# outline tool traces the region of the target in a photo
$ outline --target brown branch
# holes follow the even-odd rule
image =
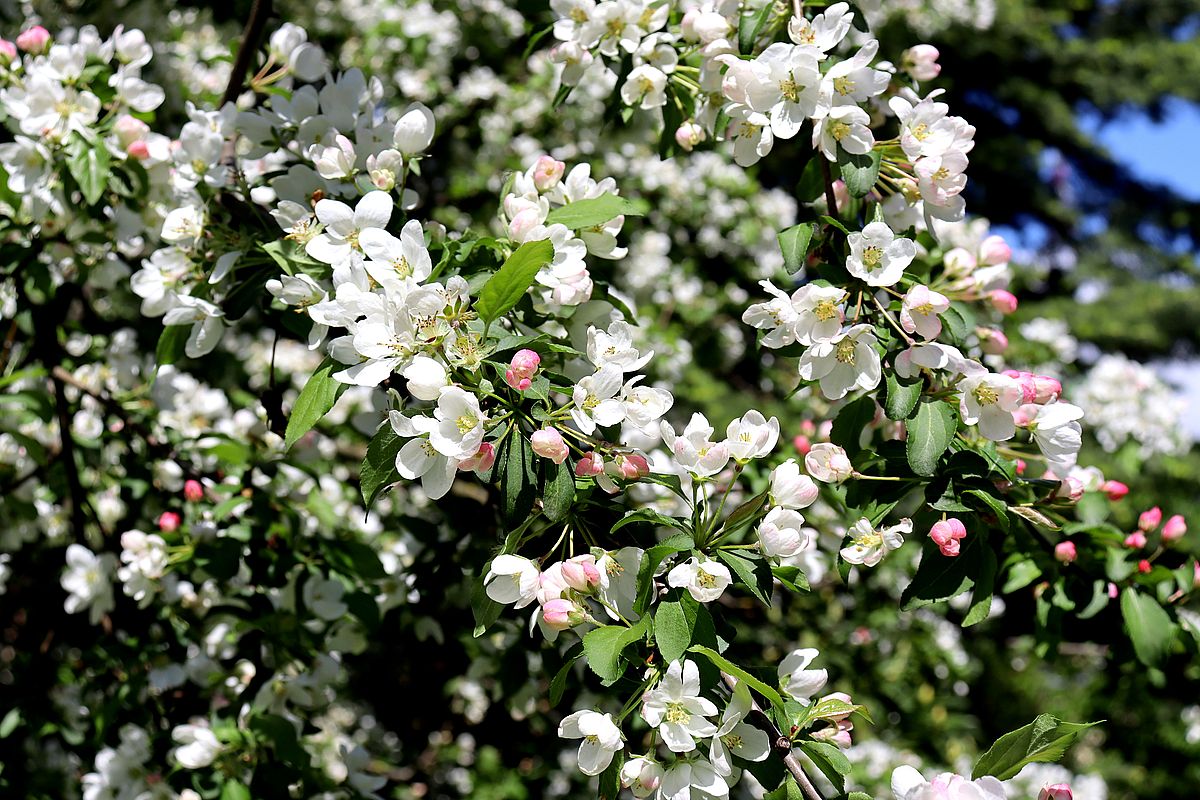
[[[793,752],[792,743],[788,737],[783,735],[770,718],[751,697],[751,711],[749,716],[760,729],[766,732],[772,744],[772,749],[781,756],[784,766],[797,783],[808,800],[824,800],[805,772],[803,766]],[[731,691],[739,683],[736,678],[722,671],[722,678]]]
[[[839,211],[833,186],[832,173],[829,164],[829,160],[821,153],[817,153],[816,157],[820,159],[821,169],[823,180],[825,197],[828,208],[828,215],[837,220]]]
[[[235,101],[244,88],[247,73],[251,67],[254,55],[259,47],[267,20],[272,12],[272,0],[254,0],[225,91],[220,105]]]

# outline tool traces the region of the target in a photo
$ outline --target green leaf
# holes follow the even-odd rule
[[[901,597],[902,610],[908,611],[952,598],[973,588],[980,571],[980,551],[987,548],[980,540],[982,535],[972,530],[964,540],[960,553],[956,558],[942,555],[938,547],[929,538],[924,540],[921,560],[911,582],[904,590]]]
[[[882,160],[882,151],[873,149],[870,153],[859,155],[840,151],[838,161],[842,177],[849,193],[852,197],[859,198],[864,197],[871,192],[877,180]]]
[[[785,269],[790,273],[797,272],[805,266],[808,249],[810,245],[815,226],[811,223],[803,223],[791,227],[777,234],[777,239],[783,255]]]
[[[776,708],[781,711],[785,709],[783,699],[777,691],[745,670],[725,658],[711,648],[701,645],[693,645],[688,651],[703,656],[722,672],[733,676],[766,699]]]
[[[774,566],[771,570],[774,577],[786,588],[796,593],[802,593],[809,592],[811,588],[805,573],[797,567],[791,566]]]
[[[732,551],[718,550],[715,556],[730,568],[753,595],[767,606],[771,606],[770,592],[772,585],[772,575],[768,562],[761,558],[751,560]]]
[[[22,720],[21,710],[18,708],[11,708],[0,721],[0,739],[6,738],[12,734],[15,729],[19,726]]]
[[[764,796],[763,800],[807,800],[801,788],[792,776],[788,775],[782,784],[777,788]],[[766,759],[766,761],[771,761],[775,759]]]
[[[1167,613],[1155,599],[1147,595],[1139,593],[1134,587],[1126,587],[1121,594],[1120,606],[1126,629],[1132,641],[1137,658],[1145,665],[1154,667],[1159,665],[1168,653],[1176,633],[1176,627]]]
[[[251,795],[249,789],[243,784],[235,780],[228,780],[223,784],[219,798],[219,800],[251,800]]]
[[[628,525],[641,523],[648,524],[658,527],[666,527],[673,528],[685,533],[689,531],[685,523],[677,518],[671,517],[649,508],[640,508],[627,513],[613,525],[610,532],[614,532]]]
[[[549,688],[548,699],[551,706],[556,706],[560,701],[566,686],[566,682],[575,663],[583,654],[583,642],[578,642],[567,651],[565,661],[554,677]]]
[[[522,243],[483,287],[475,304],[476,311],[485,323],[490,323],[514,307],[533,283],[538,271],[553,259],[553,245],[547,240]]]
[[[537,479],[534,462],[534,455],[529,441],[524,435],[517,432],[507,439],[504,446],[507,452],[501,486],[503,516],[510,524],[524,520],[532,509],[537,487],[536,483]]]
[[[306,752],[300,744],[294,725],[285,718],[274,714],[262,714],[251,718],[248,724],[251,731],[261,738],[269,742],[279,760],[291,766],[302,768],[307,766],[309,759]]]
[[[585,634],[583,638],[584,652],[587,658],[589,668],[600,677],[605,685],[610,685],[618,680],[625,672],[625,668],[620,659],[621,653],[626,647],[644,637],[648,629],[649,617],[644,617],[631,627],[620,625],[608,625],[599,627]]]
[[[99,201],[106,189],[111,167],[111,157],[106,147],[100,142],[92,144],[77,136],[73,138],[67,148],[67,164],[70,174],[78,184],[87,204],[92,205]]]
[[[625,759],[625,752],[622,748],[615,753],[612,761],[599,776],[598,785],[598,794],[599,800],[617,800],[621,790],[620,772]]]
[[[738,44],[739,52],[743,54],[749,54],[753,51],[755,42],[773,12],[775,3],[769,2],[764,4],[762,8],[756,12],[743,14],[739,22],[738,31]]]
[[[578,200],[552,210],[547,216],[545,225],[562,224],[573,230],[586,229],[602,225],[619,216],[642,216],[644,213],[641,205],[628,198],[612,194],[604,194],[597,197]]]
[[[327,356],[309,378],[292,408],[288,420],[285,436],[285,450],[291,448],[295,442],[315,426],[318,421],[331,409],[348,385],[334,379],[331,374],[343,365]]]
[[[997,569],[997,560],[995,554],[989,545],[985,541],[980,548],[981,553],[979,571],[975,581],[974,589],[970,608],[962,623],[962,627],[970,627],[986,619],[991,608]]]
[[[837,746],[824,742],[804,741],[799,743],[800,748],[826,776],[834,786],[839,795],[844,791],[845,778],[851,771],[850,762]]]
[[[565,518],[569,512],[575,497],[575,479],[567,462],[556,464],[546,460],[546,476],[543,492],[543,510],[548,520],[552,522],[558,522]]]
[[[920,398],[924,386],[923,382],[919,379],[911,383],[902,382],[900,378],[893,373],[889,371],[886,378],[886,397],[884,407],[886,415],[893,420],[903,420],[911,416]]]
[[[190,326],[180,325],[178,326],[166,326],[161,333],[156,347],[155,360],[158,367],[176,363],[184,354],[186,343],[190,333]]]
[[[638,582],[639,589],[634,608],[639,613],[644,613],[650,604],[654,589],[654,583],[652,577],[664,559],[676,553],[691,550],[695,544],[691,535],[687,533],[680,533],[672,536],[644,552],[638,573]]]
[[[920,403],[914,418],[905,422],[907,432],[906,451],[908,461],[910,466],[917,475],[932,476],[935,472],[938,461],[949,446],[957,429],[956,414],[947,403],[934,401]]]
[[[359,478],[361,494],[369,510],[383,489],[399,480],[400,476],[395,466],[396,457],[404,443],[404,439],[396,434],[389,424],[385,423],[375,434],[368,445],[367,452],[360,468]]]
[[[972,778],[976,779],[990,774],[1002,781],[1013,778],[1025,765],[1032,763],[1046,763],[1058,761],[1069,747],[1086,731],[1101,722],[1083,723],[1064,722],[1049,714],[1042,714],[1029,724],[1002,736],[978,760],[973,769]]]
[[[765,490],[763,492],[751,498],[743,503],[726,518],[721,527],[721,531],[731,532],[756,519],[765,507],[769,498],[769,492]]]
[[[861,434],[875,418],[876,406],[872,396],[863,395],[840,409],[833,423],[830,434],[830,441],[846,450],[847,454],[852,456],[862,450],[861,442]]]
[[[474,583],[472,590],[471,603],[473,615],[476,625],[472,635],[477,638],[484,634],[498,618],[503,608],[502,604],[491,599],[486,593],[484,582],[484,576],[480,576]]]
[[[654,615],[655,624],[654,629],[655,641],[665,662],[669,663],[680,659],[694,640],[698,628],[712,630],[711,617],[706,608],[687,596],[679,600],[661,602]]]

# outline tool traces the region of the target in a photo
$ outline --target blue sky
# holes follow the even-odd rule
[[[1200,160],[1196,146],[1200,139],[1200,109],[1197,105],[1180,101],[1171,103],[1166,118],[1158,124],[1141,114],[1128,114],[1102,127],[1095,122],[1084,124],[1111,152],[1122,154],[1140,177],[1162,182],[1191,198],[1200,200]]]

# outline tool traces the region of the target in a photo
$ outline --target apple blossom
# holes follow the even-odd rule
[[[915,768],[904,764],[893,771],[891,779],[891,787],[895,800],[1006,800],[1005,788],[996,777],[986,776],[973,781],[951,773],[942,773],[930,781],[925,780]]]
[[[665,772],[660,789],[660,799],[665,800],[690,800],[690,798],[711,798],[715,800],[722,800],[728,796],[729,789],[727,780],[703,757],[698,757],[692,760],[676,760]]]
[[[804,705],[808,705],[811,698],[824,687],[828,679],[828,671],[824,669],[809,669],[810,665],[819,655],[819,651],[811,648],[793,650],[782,660],[777,669],[780,689]]]
[[[647,756],[639,756],[625,761],[620,770],[621,785],[625,788],[629,788],[635,797],[640,799],[649,797],[656,792],[663,780],[664,772],[662,765]]]
[[[591,776],[598,775],[606,769],[612,761],[615,753],[623,747],[623,736],[620,729],[613,721],[611,715],[588,710],[580,710],[566,717],[559,723],[558,734],[561,738],[574,739],[582,739],[578,752],[578,761],[580,769],[583,773]]]
[[[770,478],[770,502],[775,506],[787,509],[803,509],[813,504],[819,495],[819,490],[811,477],[801,473],[799,465],[795,459],[789,459],[772,470]]]
[[[700,696],[700,683],[698,667],[690,660],[672,662],[657,684],[642,696],[642,716],[652,728],[657,728],[664,744],[674,753],[687,753],[696,749],[696,738],[709,738],[719,730],[708,718],[717,714],[717,707],[709,700]]]
[[[595,450],[584,454],[577,463],[575,469],[575,475],[579,477],[591,477],[603,474],[604,468],[604,460]]]
[[[222,750],[222,745],[213,732],[206,726],[186,724],[176,726],[172,731],[171,737],[179,746],[172,751],[172,758],[183,769],[201,769],[212,764]]]
[[[966,375],[958,387],[961,393],[959,407],[962,420],[969,425],[977,425],[982,436],[995,441],[1002,441],[1012,438],[1015,432],[1013,414],[1019,406],[1022,394],[1019,384],[1008,376],[991,373],[980,367]],[[1060,414],[1054,414],[1049,421],[1060,422]],[[1045,430],[1052,436],[1056,426]],[[1062,424],[1067,424],[1067,419],[1061,419]]]
[[[936,47],[926,44],[919,44],[905,50],[901,56],[901,68],[912,76],[915,80],[922,81],[932,80],[940,74],[941,66],[936,63],[940,53]]]
[[[758,410],[750,410],[739,419],[732,420],[727,427],[725,445],[731,457],[739,463],[745,463],[752,459],[765,457],[773,450],[778,440],[779,430],[778,418],[772,417],[768,422]]]
[[[180,526],[182,519],[178,513],[173,511],[165,511],[160,514],[157,520],[157,524],[160,530],[164,532],[169,533],[176,531]]]
[[[47,29],[39,25],[35,25],[24,31],[16,37],[15,43],[18,48],[32,55],[42,54],[48,50],[52,37]]]
[[[897,524],[877,531],[868,519],[864,518],[855,523],[848,533],[850,544],[839,551],[843,560],[849,563],[873,567],[877,565],[889,551],[899,548],[904,541],[903,534],[912,533],[912,520],[905,518]]]
[[[451,385],[448,373],[444,365],[433,359],[426,356],[416,356],[408,366],[401,370],[401,375],[405,378],[407,391],[415,398],[425,401],[436,401],[440,396],[442,389]]]
[[[534,351],[527,349],[523,349],[516,352],[512,358],[509,366],[505,373],[505,382],[512,388],[520,392],[528,390],[532,384],[532,379],[537,370],[541,360],[540,356]]]
[[[732,776],[734,767],[732,756],[736,755],[744,761],[761,762],[771,754],[772,743],[764,731],[744,721],[754,705],[749,692],[744,683],[739,682],[734,686],[729,702],[721,716],[718,728],[713,736],[708,756],[709,761],[718,774],[727,777]]]
[[[561,574],[564,581],[569,587],[579,592],[590,593],[600,585],[601,577],[594,555],[584,554],[562,562],[561,569]]]
[[[492,442],[481,442],[475,454],[458,462],[457,471],[473,471],[477,473],[485,472],[491,469],[496,459],[496,449]]]
[[[1163,516],[1161,509],[1156,506],[1148,510],[1141,513],[1138,519],[1138,526],[1142,531],[1149,532],[1155,530],[1161,524]]]
[[[537,430],[532,434],[530,439],[532,448],[536,455],[549,459],[556,464],[562,464],[569,454],[568,447],[562,436],[557,429],[551,427]]]
[[[835,484],[840,483],[850,477],[853,473],[853,468],[845,450],[839,446],[831,443],[820,443],[813,446],[804,460],[806,470],[814,479],[827,483]]]
[[[501,604],[514,604],[515,608],[520,609],[535,601],[540,585],[540,573],[535,565],[529,559],[509,554],[501,554],[493,559],[484,578],[484,583],[488,597]]]
[[[916,254],[916,245],[912,240],[896,236],[884,222],[871,222],[860,232],[851,232],[847,238],[851,250],[845,264],[850,274],[872,286],[891,286],[899,281]],[[927,298],[931,303],[933,298]]]
[[[766,515],[756,531],[763,554],[775,558],[791,558],[808,549],[812,544],[811,531],[803,527],[804,517],[797,511],[784,508],[773,508]]]
[[[922,338],[927,340],[936,339],[942,329],[942,324],[938,316],[950,308],[950,299],[939,293],[931,290],[926,286],[918,284],[910,289],[905,296],[900,315],[900,324],[907,333],[916,333]]]
[[[957,556],[960,551],[960,540],[966,537],[967,531],[961,520],[952,517],[935,522],[929,533],[930,538],[937,544],[942,555],[952,557]]]
[[[689,121],[681,124],[677,129],[675,133],[675,140],[678,146],[684,150],[690,152],[694,147],[707,139],[707,134],[703,127],[694,122]]]
[[[204,496],[204,489],[202,484],[198,480],[190,479],[185,482],[183,492],[185,499],[189,502],[199,502]]]
[[[1064,541],[1056,544],[1054,550],[1055,558],[1062,563],[1069,564],[1075,561],[1077,557],[1077,550],[1075,544],[1070,541]]]
[[[667,576],[667,585],[677,588],[685,588],[696,602],[707,603],[720,597],[732,582],[732,576],[727,566],[712,559],[700,559],[692,557],[672,568]]]
[[[541,608],[541,621],[550,628],[556,631],[566,630],[581,624],[586,621],[587,615],[583,608],[573,600],[561,598],[555,598],[544,603]]]
[[[1039,792],[1037,800],[1073,800],[1072,790],[1069,784],[1063,783],[1058,783],[1045,786]]]
[[[1124,546],[1134,550],[1145,548],[1147,541],[1145,534],[1140,531],[1136,531],[1124,537]]]
[[[406,157],[411,157],[422,153],[429,148],[436,129],[433,113],[423,104],[418,102],[410,105],[396,123],[393,133],[393,143],[396,149]]]
[[[1110,479],[1104,482],[1101,489],[1107,496],[1109,500],[1116,502],[1124,498],[1129,493],[1129,487],[1122,482]]]
[[[818,381],[822,393],[828,400],[839,400],[853,389],[871,390],[878,386],[882,377],[880,357],[875,348],[877,340],[870,325],[860,324],[852,326],[828,341],[816,342],[804,352],[799,363],[799,375],[804,381]]]
[[[730,458],[728,446],[724,442],[718,443],[712,440],[713,429],[703,414],[694,413],[683,431],[678,436],[669,422],[663,421],[660,426],[664,442],[674,455],[676,462],[686,470],[698,476],[705,477],[712,476],[723,470]]]
[[[997,289],[988,293],[988,299],[993,308],[997,311],[1003,314],[1011,314],[1016,311],[1018,304],[1017,298],[1011,293],[1005,290]]]
[[[848,295],[842,288],[805,284],[789,296],[765,279],[759,284],[776,299],[749,306],[742,316],[742,321],[758,329],[768,331],[761,341],[764,346],[774,348],[784,347],[796,341],[806,345],[835,338],[840,333],[844,315],[841,305]]]

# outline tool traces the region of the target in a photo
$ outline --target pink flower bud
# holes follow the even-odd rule
[[[849,478],[853,471],[851,463],[844,449],[831,443],[822,443],[813,446],[805,457],[805,467],[810,476],[818,480],[828,483],[839,483]]]
[[[562,464],[568,456],[568,447],[559,431],[551,427],[535,431],[531,437],[532,450],[539,456],[550,459],[556,464]]]
[[[675,133],[675,140],[679,147],[688,152],[690,152],[696,145],[705,140],[706,134],[703,128],[695,122],[689,121],[681,124]]]
[[[1101,489],[1111,501],[1119,501],[1125,497],[1129,491],[1129,487],[1121,482],[1113,480],[1108,480],[1102,485]]]
[[[149,146],[145,141],[139,140],[128,145],[126,151],[128,155],[139,160],[143,160],[149,156]]]
[[[1143,559],[1139,561],[1137,566],[1139,573],[1144,574],[1151,572],[1152,568],[1150,561],[1146,559]]]
[[[1118,588],[1115,583],[1109,582],[1107,585],[1107,594],[1110,599],[1116,599],[1118,596]]]
[[[992,355],[998,355],[1004,353],[1007,349],[1009,345],[1009,341],[1006,335],[1001,331],[997,329],[980,327],[976,329],[976,333],[980,340],[981,349],[987,354]]]
[[[1148,532],[1157,528],[1162,520],[1162,513],[1160,508],[1156,506],[1139,515],[1138,526],[1142,531]]]
[[[545,192],[559,183],[565,171],[565,164],[547,155],[541,155],[533,167],[533,182],[539,192]]]
[[[637,480],[646,476],[650,471],[648,462],[644,455],[636,454],[619,454],[615,460],[615,468],[618,476],[627,480]]]
[[[1085,487],[1082,481],[1077,478],[1070,476],[1061,480],[1059,489],[1056,494],[1057,498],[1066,500],[1071,503],[1075,503],[1079,501],[1085,492]]]
[[[980,246],[979,253],[979,262],[985,265],[998,265],[1007,263],[1011,260],[1012,250],[1002,237],[994,234],[984,239]]]
[[[176,531],[179,527],[181,523],[181,517],[178,513],[170,511],[166,511],[159,516],[157,523],[161,531],[168,533]]]
[[[511,220],[509,224],[509,236],[515,241],[523,241],[532,229],[541,224],[542,220],[540,213],[537,209],[531,208],[527,208],[518,212]]]
[[[467,471],[484,472],[491,469],[495,461],[496,454],[494,445],[490,442],[482,442],[474,455],[459,462],[458,467],[459,471]]]
[[[582,609],[574,602],[566,599],[554,599],[549,601],[542,606],[542,613],[543,619],[547,625],[556,630],[565,630],[580,624],[585,620],[586,616]]]
[[[1063,564],[1069,564],[1075,561],[1077,557],[1077,552],[1076,547],[1072,541],[1063,541],[1056,545],[1054,551],[1055,558]]]
[[[1003,314],[1010,314],[1016,311],[1018,304],[1017,298],[1010,292],[998,289],[988,293],[988,299],[991,305],[999,312]]]
[[[1147,542],[1145,534],[1140,531],[1138,531],[1128,535],[1124,540],[1124,545],[1131,549],[1141,549],[1145,547]]]
[[[795,448],[800,454],[805,455],[811,450],[812,444],[809,438],[803,435],[798,435],[794,437],[793,442]]]
[[[592,477],[603,473],[604,469],[604,462],[602,457],[597,453],[592,451],[583,455],[577,464],[575,470],[576,477]]]
[[[937,544],[943,556],[952,557],[959,555],[960,549],[960,540],[964,538],[967,532],[963,523],[956,518],[949,518],[937,522],[930,528],[929,537]]]
[[[1062,384],[1056,379],[1048,376],[1036,375],[1032,375],[1032,381],[1034,392],[1034,402],[1040,404],[1044,404],[1062,396]]]
[[[1014,423],[1018,426],[1024,428],[1028,427],[1035,420],[1039,407],[1031,403],[1027,403],[1018,407],[1013,413]]]
[[[47,51],[52,36],[43,26],[35,26],[20,34],[16,39],[17,47],[30,54],[41,54]]]
[[[937,48],[928,44],[918,44],[904,51],[901,57],[901,68],[918,81],[925,81],[934,79],[940,74],[941,66],[936,63],[940,54]]]
[[[532,350],[522,349],[515,354],[511,360],[509,369],[505,372],[505,380],[508,385],[518,391],[526,391],[531,387],[532,379],[540,364],[540,356]]]
[[[1070,786],[1065,783],[1059,783],[1045,786],[1039,793],[1038,800],[1074,800]]]
[[[183,492],[185,499],[189,502],[198,502],[204,498],[204,490],[203,486],[199,481],[192,479],[188,479],[184,485]]]
[[[1181,515],[1176,514],[1168,518],[1162,529],[1162,536],[1165,541],[1175,541],[1183,537],[1187,531],[1186,519]]]
[[[1023,475],[1027,467],[1026,462],[1021,458],[1016,459],[1015,471],[1018,476]]]
[[[17,57],[17,51],[16,47],[13,43],[0,38],[0,64],[7,66]]]
[[[576,557],[562,563],[561,570],[562,578],[568,586],[580,592],[589,593],[600,584],[600,574],[594,556],[589,554]]]

